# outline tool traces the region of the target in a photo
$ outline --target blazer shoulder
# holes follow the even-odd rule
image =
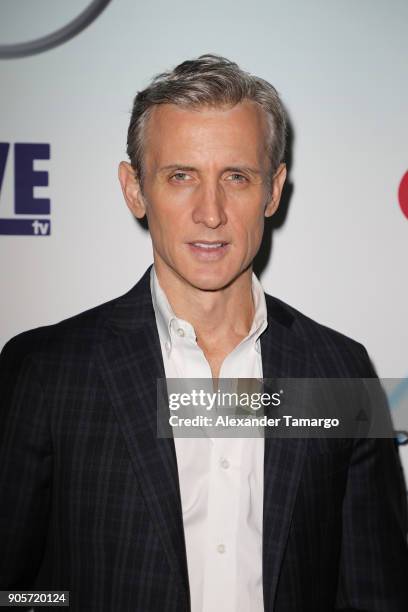
[[[114,318],[129,328],[132,325],[143,325],[144,321],[152,319],[152,311],[150,291],[150,276],[151,266],[149,266],[137,283],[123,294],[54,324],[39,327],[20,333],[9,340],[3,349],[2,353],[27,353],[45,350],[48,352],[53,349],[70,348],[78,354],[89,354],[89,348],[104,340],[110,332],[109,319]],[[117,311],[117,315],[112,314]]]
[[[1,353],[0,361],[7,360],[21,360],[29,356],[35,358],[43,354],[53,354],[80,350],[80,354],[88,354],[94,345],[102,339],[105,335],[106,322],[115,306],[122,296],[120,296],[86,310],[53,324],[42,326],[24,331],[14,336],[5,344]]]
[[[147,322],[151,322],[154,318],[150,292],[150,266],[134,286],[123,294],[54,324],[39,327],[20,333],[9,340],[4,347],[0,355],[0,363],[1,369],[8,369],[11,364],[20,365],[27,359],[34,359],[38,363],[42,362],[46,365],[47,375],[52,373],[53,367],[57,364],[69,364],[77,370],[92,359],[98,346],[105,341],[110,341],[116,333],[122,334],[141,327]]]
[[[318,362],[325,365],[324,369],[337,372],[339,376],[352,376],[371,377],[376,375],[366,349],[362,343],[338,331],[316,321],[285,302],[269,294],[265,294],[269,315],[286,327],[304,343],[314,355]]]

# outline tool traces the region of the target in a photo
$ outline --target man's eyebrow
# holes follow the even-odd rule
[[[223,172],[227,171],[234,172],[248,172],[256,175],[260,175],[261,171],[256,168],[252,168],[244,165],[242,166],[228,166],[222,169]],[[191,171],[198,171],[198,169],[192,166],[188,166],[181,164],[170,164],[159,168],[159,172],[170,170]]]
[[[196,171],[196,168],[192,167],[193,166],[188,166],[181,164],[170,164],[159,168],[159,172],[165,171],[168,170],[173,170],[192,171]]]
[[[259,169],[246,166],[242,165],[244,166],[230,166],[225,168],[224,171],[239,172],[246,172],[244,171],[254,174],[259,175],[262,173]]]

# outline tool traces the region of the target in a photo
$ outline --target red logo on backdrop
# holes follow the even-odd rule
[[[401,209],[403,213],[408,220],[408,170],[402,178],[401,182],[399,186],[398,194],[399,202]]]

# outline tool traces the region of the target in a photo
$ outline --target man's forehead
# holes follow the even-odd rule
[[[171,117],[189,121],[202,120],[220,119],[224,120],[227,118],[232,120],[241,118],[245,115],[248,120],[251,118],[262,123],[267,121],[266,111],[256,101],[245,99],[235,104],[221,102],[212,104],[186,104],[165,103],[156,105],[151,109],[148,123],[153,126],[158,123],[165,122]]]
[[[267,132],[269,128],[265,112],[259,105],[247,99],[235,105],[203,106],[188,107],[171,104],[162,104],[153,108],[146,127],[145,136],[146,153],[155,153],[178,150],[188,147],[199,156],[209,150],[217,151],[226,150],[244,150],[245,156],[252,155],[264,155],[267,148]],[[153,149],[148,144],[154,144]]]

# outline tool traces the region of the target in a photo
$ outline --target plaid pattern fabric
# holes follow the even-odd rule
[[[156,379],[165,376],[149,287],[149,269],[133,289],[123,296],[60,323],[20,334],[8,343],[0,356],[0,589],[71,590],[71,611],[126,612],[189,612],[187,567],[174,441],[156,438]],[[290,612],[352,610],[403,612],[408,606],[407,514],[402,470],[393,440],[361,440],[323,444],[319,440],[265,438],[263,562],[265,612]],[[314,322],[273,297],[267,295],[268,327],[261,339],[264,377],[353,377],[374,375],[364,347]]]

